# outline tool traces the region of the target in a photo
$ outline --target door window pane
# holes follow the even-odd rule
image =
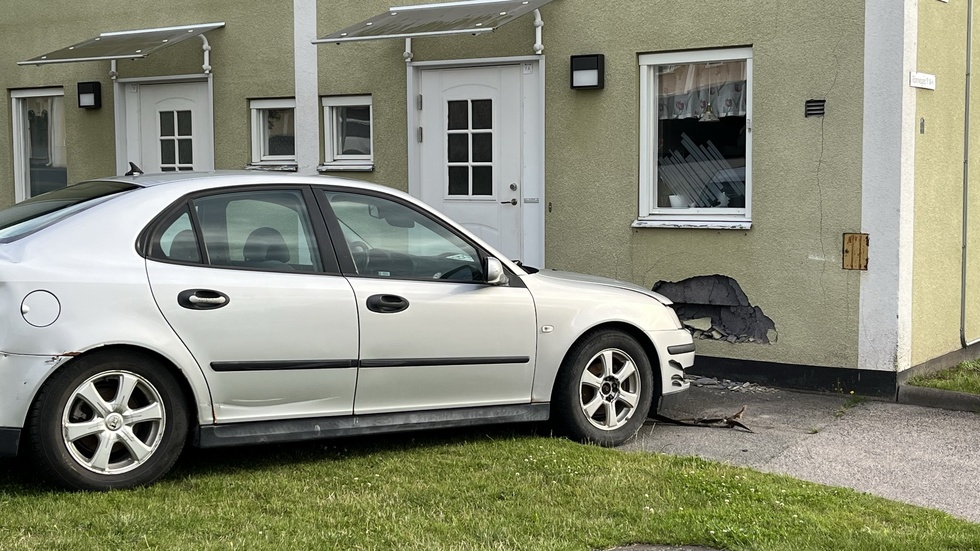
[[[448,166],[447,175],[447,195],[458,198],[472,197],[491,198],[494,194],[493,171],[493,161],[494,135],[492,125],[493,101],[488,99],[447,101],[447,114],[446,140],[447,148],[446,161]]]
[[[185,207],[163,222],[150,239],[150,257],[158,259],[179,262],[199,263],[202,261],[195,232],[193,228],[189,212]]]
[[[329,203],[341,226],[358,274],[376,277],[457,281],[483,281],[480,257],[476,249],[442,224],[407,206],[384,198],[343,192],[326,192]]]
[[[191,119],[191,111],[160,111],[158,114],[160,122],[159,137],[160,151],[159,149],[161,171],[166,172],[193,170],[193,141]]]
[[[449,162],[467,162],[469,159],[469,151],[468,136],[465,134],[450,134],[448,137],[448,156]]]
[[[492,122],[492,100],[472,100],[472,128],[477,129],[489,129],[493,127]]]
[[[469,194],[469,168],[465,166],[452,166],[448,168],[449,195],[465,196]]]
[[[192,112],[188,110],[176,112],[177,124],[177,135],[182,136],[190,136],[192,133]]]
[[[322,270],[310,221],[301,191],[256,191],[229,193],[196,199],[193,204],[202,229],[204,241],[211,265],[229,267],[287,272],[298,271],[309,272]]]
[[[493,194],[493,166],[472,166],[473,180],[473,187],[472,194],[476,196],[489,196]]]
[[[448,115],[447,128],[450,130],[465,129],[469,128],[468,113],[468,101],[448,101]]]

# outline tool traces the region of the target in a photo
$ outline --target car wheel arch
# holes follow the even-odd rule
[[[162,365],[173,375],[179,386],[189,414],[188,420],[191,426],[197,426],[200,422],[198,411],[195,405],[199,403],[191,383],[183,370],[167,357],[151,349],[127,344],[113,344],[93,347],[77,354],[50,372],[45,379],[39,384],[38,388],[42,388],[56,373],[75,362],[94,355],[109,352],[117,352],[137,356],[143,356]],[[33,397],[32,403],[38,399],[38,393]]]
[[[593,334],[604,331],[616,331],[629,335],[642,347],[650,363],[654,384],[654,396],[657,401],[662,393],[662,375],[660,367],[659,354],[650,338],[642,330],[635,326],[624,322],[605,322],[592,327],[582,333],[577,339],[570,343],[559,365],[564,365],[569,356],[579,343],[587,339]],[[552,384],[551,397],[556,392],[558,381],[558,376]]]

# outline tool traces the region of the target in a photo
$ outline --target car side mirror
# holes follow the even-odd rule
[[[499,259],[492,257],[486,257],[485,264],[486,283],[490,285],[499,286],[507,284],[508,278],[502,264]]]

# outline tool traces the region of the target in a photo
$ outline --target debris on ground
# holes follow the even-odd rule
[[[739,411],[732,415],[719,417],[698,417],[686,419],[675,419],[659,414],[651,414],[648,418],[648,422],[656,423],[661,422],[683,426],[700,427],[727,428],[733,429],[740,428],[747,432],[751,433],[755,432],[741,422],[742,417],[746,409],[744,404]]]
[[[735,392],[772,392],[774,389],[757,384],[758,383],[732,381],[728,379],[720,379],[712,377],[704,377],[696,375],[687,375],[686,380],[690,382],[693,386],[714,389],[728,390]]]

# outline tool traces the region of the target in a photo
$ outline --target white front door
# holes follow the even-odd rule
[[[498,66],[424,70],[420,71],[421,111],[420,118],[421,136],[420,153],[421,199],[449,216],[510,258],[522,259],[524,255],[523,239],[522,160],[522,70],[520,64]]]
[[[214,166],[211,102],[207,81],[183,83],[155,84],[126,84],[126,123],[127,133],[126,156],[119,165],[128,168],[128,162],[133,162],[146,173],[157,172],[199,170],[212,170]]]

